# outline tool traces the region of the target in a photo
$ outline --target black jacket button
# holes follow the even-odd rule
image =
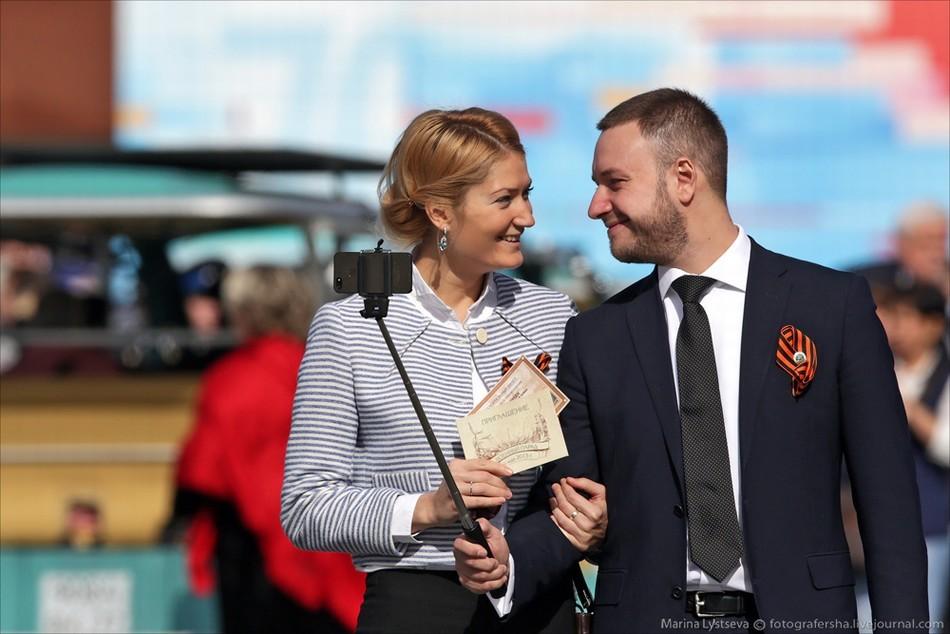
[[[683,518],[685,514],[684,511],[683,507],[678,504],[673,507],[673,512],[675,516],[679,518]]]
[[[681,586],[676,586],[672,588],[671,597],[674,599],[681,599],[683,596],[683,590]]]

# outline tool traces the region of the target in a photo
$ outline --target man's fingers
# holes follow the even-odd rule
[[[501,565],[496,565],[495,567],[489,570],[478,570],[465,575],[468,580],[477,583],[487,583],[507,578],[507,566]]]
[[[477,518],[477,522],[481,528],[486,540],[492,548],[502,537],[500,530],[486,518]]]
[[[460,576],[472,578],[480,575],[479,580],[484,581],[496,579],[506,574],[506,570],[501,573],[497,570],[507,568],[492,557],[488,559],[482,546],[474,545],[461,537],[456,540],[454,556],[457,570]],[[476,546],[477,553],[473,555],[468,555],[471,549],[466,550],[464,545],[457,542],[461,541]]]
[[[557,483],[552,485],[552,489],[559,509],[564,512],[565,516],[576,510],[567,500],[563,487]]]
[[[562,534],[572,545],[576,549],[582,552],[586,552],[586,548],[578,542],[576,538],[565,530],[560,524],[557,516],[552,512],[551,518],[553,523],[556,525]],[[562,513],[561,515],[562,519],[564,517]]]
[[[493,524],[488,520],[484,518],[478,518],[476,521],[480,526],[486,539],[490,539],[495,536],[496,533],[500,533],[499,529]]]
[[[453,544],[457,560],[466,559],[488,559],[487,554],[483,546],[474,543],[470,541],[463,535],[456,538]]]
[[[554,492],[554,499],[557,500],[557,506],[566,516],[572,519],[579,517],[584,511],[584,507],[574,503],[567,498],[567,493],[568,485],[553,484],[550,489]]]
[[[576,489],[585,493],[592,497],[602,497],[606,496],[606,487],[602,484],[587,478],[566,477],[566,482]]]
[[[488,574],[488,577],[481,580],[488,580],[496,578],[500,576],[497,572],[499,568],[507,568],[493,558],[481,558],[479,559],[471,559],[461,562],[466,569],[466,576],[474,577],[476,573],[483,573]]]
[[[561,529],[573,536],[580,541],[583,541],[586,533],[559,508],[554,510],[552,514]]]
[[[477,521],[489,546],[493,557],[503,564],[507,564],[509,557],[509,547],[504,535],[497,527],[490,523],[488,519],[481,517]]]
[[[599,525],[595,521],[590,519],[582,513],[579,513],[572,518],[568,516],[579,529],[584,533],[592,535],[594,530]]]
[[[460,581],[465,588],[474,593],[479,594],[485,594],[503,586],[507,583],[507,577],[494,581],[482,583],[477,583],[460,576]]]
[[[569,505],[594,521],[598,521],[602,515],[603,511],[597,504],[589,500],[581,494],[565,481],[561,485],[561,489],[566,500]]]

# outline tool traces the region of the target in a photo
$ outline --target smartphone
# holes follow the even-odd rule
[[[412,265],[410,253],[370,250],[359,252],[339,252],[334,255],[333,286],[336,292],[344,294],[357,293],[362,296],[388,296],[394,294],[404,294],[412,291]]]

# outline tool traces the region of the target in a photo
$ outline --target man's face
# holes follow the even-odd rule
[[[602,132],[595,149],[592,175],[596,188],[588,209],[588,217],[601,220],[606,225],[612,256],[623,262],[669,264],[677,258],[687,244],[687,234],[684,219],[666,189],[665,174],[658,171],[653,143],[642,136],[636,123],[631,122],[608,129]]]

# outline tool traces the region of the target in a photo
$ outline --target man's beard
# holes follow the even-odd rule
[[[633,233],[632,240],[623,243],[611,241],[610,247],[612,255],[618,260],[625,263],[649,263],[666,265],[675,260],[687,245],[687,232],[684,220],[666,191],[662,183],[658,183],[656,194],[656,215],[646,220],[629,218],[625,223]]]

